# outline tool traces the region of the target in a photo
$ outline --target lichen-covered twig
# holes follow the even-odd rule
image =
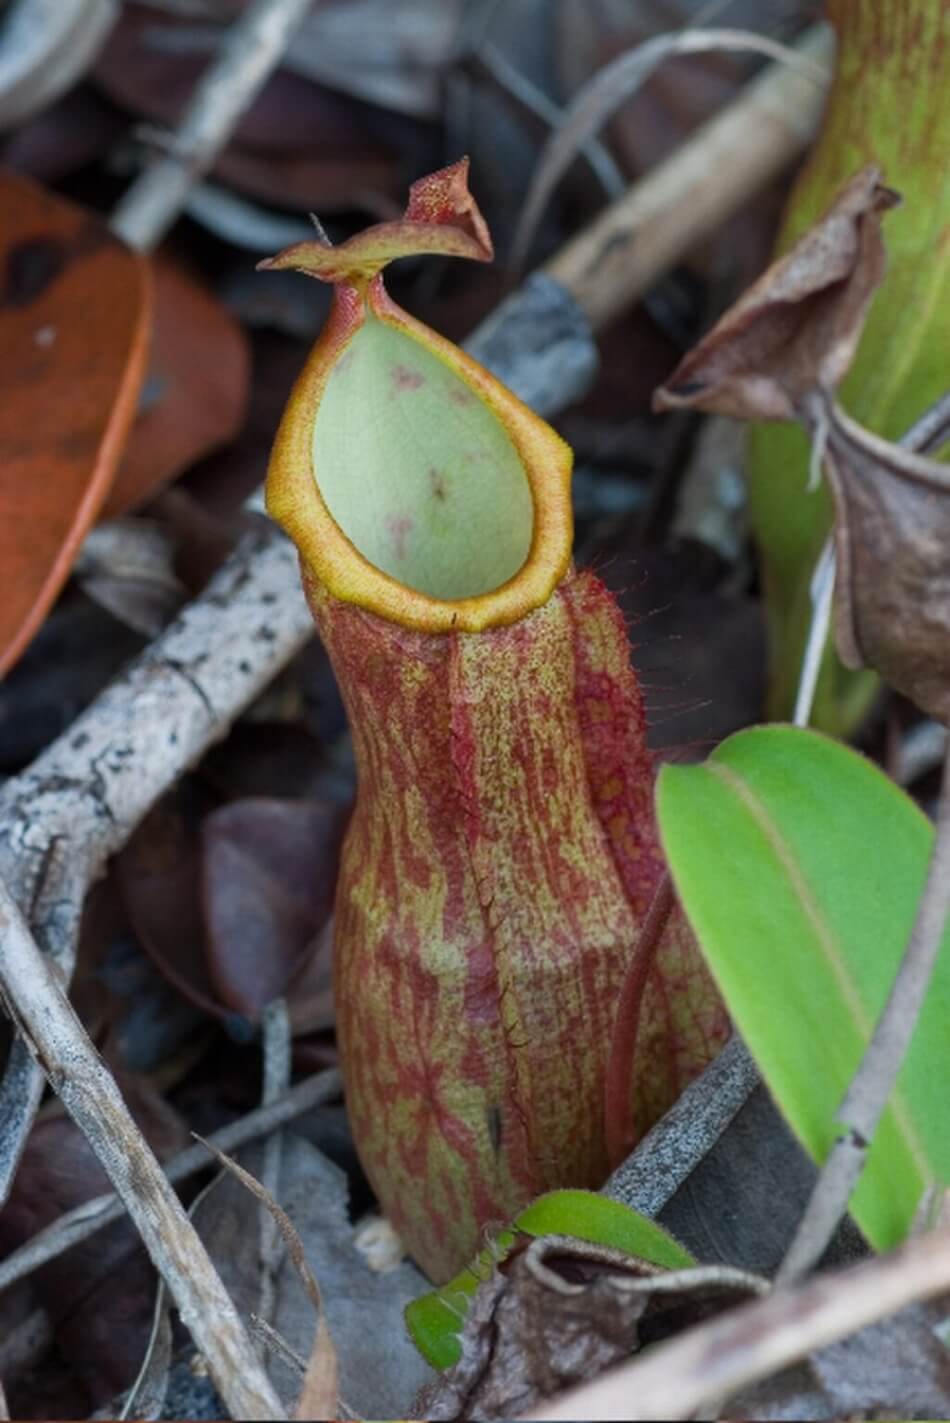
[[[650,1217],[656,1217],[678,1189],[711,1150],[748,1099],[760,1080],[756,1067],[741,1039],[734,1036],[704,1072],[687,1087],[678,1101],[639,1143],[630,1157],[615,1170],[602,1189],[602,1193]]]
[[[290,545],[275,529],[265,526],[249,536],[204,591],[44,754],[0,790],[0,879],[31,923],[33,933],[66,985],[71,978],[79,920],[86,891],[158,797],[217,739],[310,636],[311,624],[296,582],[296,558]],[[41,1080],[23,1047],[17,1043],[0,1092],[0,1200],[4,1199],[41,1091]]]

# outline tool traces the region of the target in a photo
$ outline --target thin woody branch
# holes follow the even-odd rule
[[[165,150],[154,157],[124,195],[110,221],[113,231],[134,247],[144,251],[154,248],[179,216],[189,191],[213,165],[239,120],[282,57],[292,33],[311,8],[312,0],[253,0],[227,32],[217,58],[198,83],[177,131],[169,135]]]
[[[29,917],[36,938],[65,985],[71,980],[80,915],[87,890],[159,796],[213,743],[311,635],[306,607],[296,587],[296,561],[292,548],[276,530],[264,526],[246,539],[201,595],[31,766],[0,789],[0,876],[8,893]],[[0,1201],[6,1197],[42,1088],[42,1079],[21,1041],[15,1042],[0,1094]]]
[[[4,1258],[0,1265],[0,1288],[1,1292],[121,1217],[126,1211],[119,1195],[109,1192],[84,1202],[65,1213]],[[338,1095],[341,1089],[341,1080],[337,1069],[328,1069],[297,1084],[271,1103],[261,1106],[210,1135],[207,1140],[224,1152],[231,1153],[248,1143],[286,1126],[300,1115]],[[175,1184],[208,1167],[205,1145],[195,1143],[162,1164],[169,1183]]]
[[[65,995],[48,958],[39,951],[14,901],[0,882],[0,990],[21,1033],[66,1108],[92,1146],[136,1226],[151,1257],[176,1302],[183,1322],[206,1359],[219,1391],[235,1418],[279,1419],[285,1416],[230,1298],[175,1193],[130,1116],[115,1081],[96,1052]]]

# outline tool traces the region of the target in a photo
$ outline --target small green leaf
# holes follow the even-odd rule
[[[905,794],[865,758],[820,734],[786,727],[762,727],[739,733],[722,744],[702,767],[664,767],[657,787],[661,835],[677,889],[731,1013],[789,1123],[811,1155],[822,1162],[837,1135],[836,1113],[891,986],[913,921],[933,838],[932,826]],[[950,1181],[950,1098],[945,1090],[947,1026],[950,1021],[950,955],[947,938],[910,1051],[851,1203],[851,1212],[873,1246],[888,1249],[906,1236],[925,1186],[932,1180]]]
[[[560,1190],[543,1195],[533,1202],[476,1257],[469,1267],[445,1285],[408,1304],[404,1315],[415,1345],[433,1367],[444,1370],[459,1361],[461,1350],[458,1336],[470,1302],[479,1285],[509,1253],[519,1233],[535,1237],[558,1234],[617,1249],[668,1269],[687,1268],[695,1264],[694,1258],[654,1221],[611,1199],[585,1190]]]

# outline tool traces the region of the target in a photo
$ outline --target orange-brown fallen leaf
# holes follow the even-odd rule
[[[146,258],[127,249],[97,217],[16,175],[0,174],[0,530],[0,675],[16,661],[38,628],[66,578],[79,544],[100,510],[122,453],[144,376],[150,314],[150,282]]]
[[[102,518],[112,518],[131,510],[202,457],[235,437],[243,421],[248,391],[250,359],[248,343],[243,330],[218,300],[178,266],[160,257],[153,262],[154,304],[145,398],[130,433],[122,461],[102,511]]]
[[[880,229],[882,215],[900,201],[899,195],[882,184],[880,171],[868,165],[847,183],[823,217],[800,239],[788,254],[771,265],[685,357],[654,397],[655,410],[687,408],[754,420],[793,420],[800,414],[802,398],[817,387],[834,391],[851,364],[872,298],[884,275],[885,253]]]

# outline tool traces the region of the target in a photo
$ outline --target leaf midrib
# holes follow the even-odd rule
[[[829,923],[787,841],[767,808],[743,778],[731,766],[710,759],[706,768],[740,800],[756,824],[790,883],[802,910],[814,931],[816,940],[829,967],[846,1009],[865,1044],[869,1041],[872,1029],[871,1021],[840,948],[839,937]],[[904,1094],[896,1086],[889,1099],[888,1106],[910,1156],[924,1180],[932,1179],[933,1171],[926,1152],[915,1129]]]

